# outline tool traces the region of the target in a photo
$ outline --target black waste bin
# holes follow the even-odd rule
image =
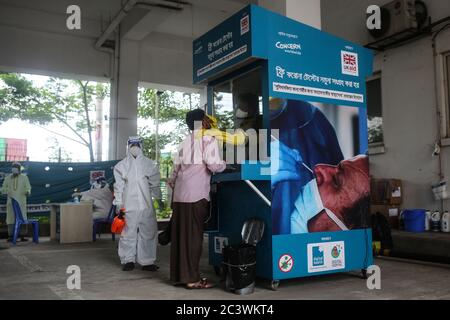
[[[256,245],[261,239],[264,232],[264,222],[258,219],[250,219],[245,222],[243,227],[242,234],[243,243],[236,245],[229,245],[224,247],[223,252],[223,267],[225,279],[225,285],[227,290],[241,295],[253,293],[255,285],[256,271]]]
[[[256,272],[256,247],[252,245],[244,244],[232,245],[226,246],[223,250],[223,260],[226,289],[238,294],[248,294],[254,291]]]

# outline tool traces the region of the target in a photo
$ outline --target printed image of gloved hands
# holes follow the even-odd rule
[[[277,140],[271,142],[271,181],[272,187],[278,183],[284,181],[290,181],[301,180],[304,174],[306,174],[306,170],[303,166],[303,160],[300,154],[297,150],[290,148],[283,143]]]

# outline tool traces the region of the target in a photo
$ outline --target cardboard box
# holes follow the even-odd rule
[[[402,204],[403,190],[402,185],[402,181],[398,179],[371,179],[371,203],[374,204],[386,205],[399,206]]]
[[[401,211],[400,207],[396,206],[388,205],[371,205],[370,208],[370,212],[371,214],[375,214],[378,212],[383,215],[385,216],[388,221],[391,228],[394,229],[398,229],[399,227],[399,218]]]

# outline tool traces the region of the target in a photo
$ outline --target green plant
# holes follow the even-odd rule
[[[154,207],[156,211],[156,215],[157,219],[169,219],[172,213],[172,209],[169,207],[164,203],[164,205],[161,209],[157,200],[155,200],[154,203]]]
[[[29,215],[29,218],[37,219],[38,220],[40,224],[50,224],[50,217],[48,216],[39,216]]]
[[[158,145],[158,156],[161,156],[161,151],[170,146],[174,147],[179,144],[187,133],[187,127],[185,124],[185,116],[187,112],[193,108],[199,107],[199,99],[198,95],[192,94],[183,94],[179,92],[163,91],[159,91],[152,89],[139,88],[138,95],[138,116],[140,120],[146,120],[138,128],[138,134],[143,140],[143,147],[144,155],[152,159],[156,159],[156,145]],[[160,129],[164,124],[168,124],[172,127],[170,131],[164,131]],[[155,132],[156,124],[156,115],[158,118],[158,133]]]

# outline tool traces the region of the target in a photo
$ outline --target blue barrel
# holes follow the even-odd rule
[[[404,227],[405,231],[411,232],[415,232],[417,233],[426,231],[425,230],[425,224],[426,210],[422,209],[412,209],[410,210],[404,210],[403,213]]]

